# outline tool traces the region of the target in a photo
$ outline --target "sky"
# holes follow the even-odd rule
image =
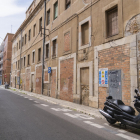
[[[7,33],[15,33],[25,19],[26,16],[25,13],[28,8],[29,7],[33,0],[0,0],[0,44],[1,44]]]

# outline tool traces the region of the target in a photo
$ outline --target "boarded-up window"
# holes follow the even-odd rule
[[[55,20],[58,16],[58,0],[54,5],[54,18]]]
[[[55,40],[57,39],[53,40],[53,49],[52,56],[55,57],[56,57],[56,50],[57,40]]]
[[[106,12],[107,14],[107,37],[110,37],[115,35],[118,34],[118,11],[117,7],[115,8],[110,10]]]
[[[81,24],[81,28],[82,34],[81,32],[82,36],[81,41],[82,41],[82,45],[85,45],[89,43],[89,22],[84,23],[82,26]]]
[[[38,61],[41,61],[41,48],[39,48],[38,51]]]
[[[46,58],[49,58],[49,44],[46,44]]]
[[[71,0],[65,0],[66,2],[66,9],[68,9],[69,8],[71,4]]]
[[[47,25],[51,24],[50,23],[50,8],[47,12]]]
[[[30,65],[30,53],[28,56],[28,65]]]
[[[35,63],[35,52],[33,52],[32,55],[32,63]]]
[[[33,38],[36,34],[36,23],[34,26],[33,33]]]

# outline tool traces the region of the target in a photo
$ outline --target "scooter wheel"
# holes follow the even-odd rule
[[[106,119],[108,122],[108,123],[113,124],[117,123],[116,122],[116,120]]]

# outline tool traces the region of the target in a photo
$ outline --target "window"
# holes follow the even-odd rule
[[[31,28],[29,31],[29,36],[28,34],[29,39],[28,39],[30,42],[31,38]]]
[[[23,68],[23,58],[21,58],[21,68]]]
[[[35,23],[33,33],[33,38],[36,34],[36,25]]]
[[[17,60],[16,62],[16,70],[17,68]]]
[[[55,40],[57,39],[53,40],[53,46],[52,57],[56,57],[56,50],[57,40]]]
[[[43,32],[42,31],[42,16],[39,21],[39,31]]]
[[[24,42],[26,46],[27,35],[25,33],[25,42]]]
[[[25,68],[26,61],[26,57],[24,57],[24,64],[23,64]]]
[[[18,42],[17,44],[17,51],[18,49]]]
[[[30,53],[28,56],[28,65],[30,65]]]
[[[22,37],[22,48],[24,44],[24,37]]]
[[[18,70],[20,66],[20,60],[18,60]]]
[[[20,50],[21,41],[19,39],[19,48]]]
[[[118,11],[117,7],[114,8],[106,12],[107,18],[107,37],[110,37],[118,34]]]
[[[46,44],[46,58],[49,58],[49,44]]]
[[[82,25],[81,26],[82,35],[81,42],[82,40],[82,45],[85,45],[89,43],[89,22],[87,22]]]
[[[58,16],[58,0],[54,5],[54,18],[55,20]]]
[[[66,5],[66,9],[68,9],[69,8],[71,4],[71,0],[65,0]]]
[[[38,51],[38,61],[41,61],[41,48],[39,48]]]
[[[32,52],[32,63],[35,63],[35,52],[36,51]]]
[[[51,24],[50,23],[50,8],[47,12],[47,25]]]

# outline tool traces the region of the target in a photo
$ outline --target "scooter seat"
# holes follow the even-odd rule
[[[131,115],[135,115],[135,111],[131,106],[127,106],[120,100],[118,100],[112,99],[113,104],[114,104],[118,106],[119,106],[120,109],[125,112]]]

